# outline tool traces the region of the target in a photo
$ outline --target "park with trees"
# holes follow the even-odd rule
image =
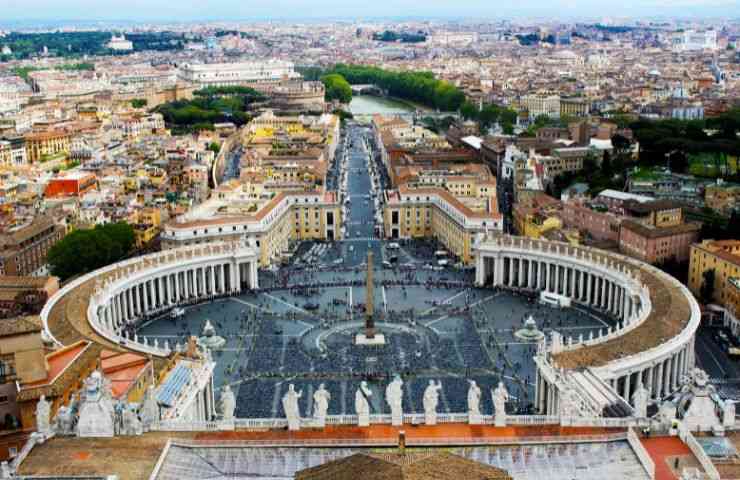
[[[45,46],[49,56],[68,58],[81,58],[87,55],[123,55],[134,52],[148,50],[164,51],[173,50],[183,50],[185,42],[184,33],[172,32],[141,32],[126,34],[127,39],[133,42],[133,52],[120,52],[109,49],[106,45],[115,32],[107,31],[58,31],[56,32],[10,32],[2,38],[2,44],[9,47],[12,53],[0,55],[0,61],[20,60],[32,58],[42,54]]]
[[[264,101],[266,97],[261,93],[249,87],[230,86],[232,87],[210,87],[194,92],[194,98],[190,100],[181,100],[170,102],[160,105],[153,110],[162,115],[167,125],[176,134],[183,134],[196,132],[202,130],[213,130],[214,124],[224,122],[232,122],[238,127],[247,123],[252,117],[250,111],[253,104]]]

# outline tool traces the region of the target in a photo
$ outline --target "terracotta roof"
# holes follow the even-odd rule
[[[5,276],[0,276],[0,289],[4,289],[8,288],[15,289],[23,289],[44,288],[51,277],[46,276],[42,277],[20,276],[11,276],[7,275]]]
[[[443,479],[447,480],[455,478],[470,480],[506,480],[512,478],[506,471],[461,457],[447,452],[419,452],[415,453],[392,453],[386,454],[374,453],[370,454],[360,453],[338,460],[300,471],[296,473],[296,480],[355,480],[360,472],[363,480],[428,480]]]
[[[47,216],[37,216],[30,224],[6,235],[7,243],[14,244],[18,244],[29,238],[34,236],[54,225],[53,219]]]
[[[112,393],[114,398],[119,398],[126,394],[130,388],[138,379],[146,368],[150,365],[150,361],[146,356],[130,352],[116,352],[104,349],[101,353],[101,365],[104,376],[111,381]]]
[[[30,333],[41,332],[42,330],[41,318],[37,316],[25,316],[23,317],[17,317],[0,320],[0,337],[25,334]]]
[[[55,397],[61,395],[77,382],[86,374],[89,367],[95,364],[95,359],[99,356],[101,349],[99,345],[86,341],[81,341],[47,354],[46,359],[48,366],[46,379],[22,385],[17,398],[21,401],[38,398],[42,395],[49,397]]]
[[[625,228],[634,232],[644,237],[653,238],[658,238],[688,233],[697,232],[701,230],[701,224],[694,222],[689,222],[667,227],[652,227],[646,226],[638,222],[630,220],[623,220],[621,224],[621,228]]]

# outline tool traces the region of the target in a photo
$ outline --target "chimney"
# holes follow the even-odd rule
[[[405,454],[406,442],[406,437],[405,432],[406,431],[403,430],[399,431],[398,446],[399,451],[401,454]]]

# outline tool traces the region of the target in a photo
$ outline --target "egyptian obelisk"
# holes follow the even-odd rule
[[[374,272],[373,267],[373,252],[368,250],[367,263],[366,286],[365,317],[365,327],[356,335],[355,340],[356,345],[385,345],[385,336],[376,330],[374,319],[374,291],[373,276]]]
[[[374,314],[373,269],[373,251],[369,249],[367,257],[366,291],[366,295],[365,310],[366,310],[365,333],[367,339],[373,339],[375,335],[375,328],[373,314]]]

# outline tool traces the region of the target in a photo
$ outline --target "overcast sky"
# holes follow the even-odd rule
[[[740,0],[526,0],[512,1],[490,0],[312,0],[57,0],[0,0],[0,21],[35,19],[55,20],[66,19],[93,20],[176,20],[189,21],[203,19],[287,19],[341,17],[353,18],[364,17],[478,17],[482,19],[518,16],[547,16],[553,19],[580,17],[638,17],[651,16],[718,17],[731,18],[740,16]]]

